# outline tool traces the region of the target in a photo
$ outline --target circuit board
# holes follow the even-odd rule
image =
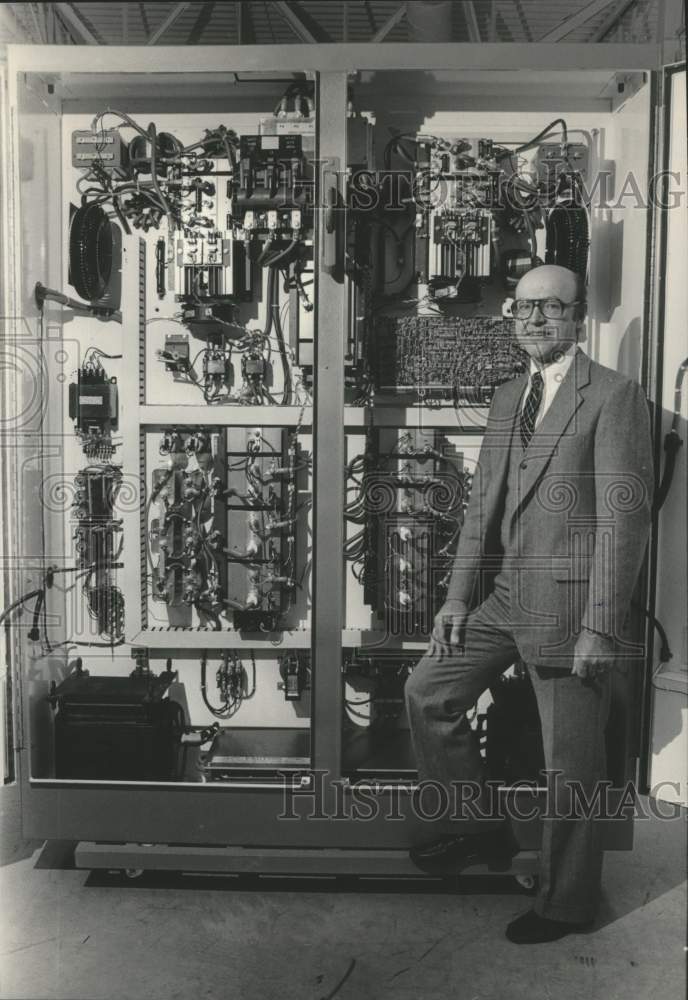
[[[419,391],[457,396],[470,401],[489,402],[497,386],[516,377],[526,370],[526,354],[514,343],[513,322],[493,317],[451,318],[428,316],[395,317],[382,315],[376,322],[374,332],[374,353],[376,385],[379,390],[393,393]]]

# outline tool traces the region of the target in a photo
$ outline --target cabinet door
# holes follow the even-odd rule
[[[688,429],[688,384],[685,316],[688,310],[688,293],[685,280],[688,240],[686,218],[686,64],[668,66],[656,76],[660,100],[657,111],[653,241],[654,256],[650,262],[651,382],[656,409],[655,424],[658,480],[661,501],[651,553],[653,584],[650,593],[654,614],[665,630],[666,641],[655,633],[649,636],[648,680],[644,700],[641,776],[649,788],[661,781],[680,782],[685,790],[685,737],[681,741],[681,709],[685,702],[688,649],[686,550],[686,441]],[[665,795],[670,798],[675,794],[668,788]]]

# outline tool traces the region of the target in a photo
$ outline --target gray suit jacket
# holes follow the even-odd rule
[[[495,573],[500,570],[508,577],[511,599],[511,628],[522,658],[529,663],[570,668],[574,644],[582,626],[615,638],[619,652],[632,649],[622,636],[632,593],[642,563],[649,530],[653,489],[652,454],[648,406],[641,386],[626,377],[592,361],[579,349],[551,404],[533,436],[518,470],[517,496],[509,501],[509,524],[503,526],[507,471],[513,430],[518,437],[521,398],[527,383],[527,375],[500,386],[494,395],[447,594],[448,605],[458,601],[471,605],[485,598]],[[507,560],[500,540],[505,529],[511,534]]]

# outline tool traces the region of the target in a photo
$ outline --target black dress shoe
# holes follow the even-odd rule
[[[590,929],[593,921],[582,923],[574,923],[554,920],[540,916],[533,909],[512,921],[506,928],[506,937],[515,944],[529,944],[544,943],[554,941],[572,933],[582,932]]]
[[[488,864],[491,870],[504,871],[509,870],[513,858],[520,848],[509,830],[505,826],[483,832],[450,837],[446,836],[424,845],[412,847],[409,853],[410,858],[414,865],[427,873],[439,875],[459,874],[463,869],[476,864]]]

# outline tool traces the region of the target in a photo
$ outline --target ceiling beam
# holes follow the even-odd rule
[[[331,42],[332,40],[327,31],[312,18],[298,2],[276,2],[272,5],[277,8],[282,17],[301,40],[308,43]]]
[[[490,5],[490,11],[488,35],[488,42],[495,42],[497,34],[497,0],[491,0]]]
[[[592,0],[586,5],[567,17],[554,28],[539,39],[540,42],[557,42],[561,40],[573,31],[610,6],[615,0]]]
[[[138,3],[138,6],[141,18],[142,25],[147,38],[150,33],[150,29],[145,7],[145,3]]]
[[[524,37],[527,42],[532,42],[533,38],[529,22],[525,15],[521,1],[522,0],[514,0],[514,4],[517,12]]]
[[[235,3],[238,44],[240,45],[256,43],[256,37],[254,24],[251,11],[251,5],[240,1]]]
[[[49,3],[38,3],[37,7],[40,12],[40,16],[44,34],[46,39],[46,45],[51,43],[49,19],[49,13],[53,11],[52,5]],[[52,43],[54,44],[54,38]]]
[[[206,2],[201,4],[197,18],[190,32],[187,40],[187,44],[198,44],[204,32],[211,20],[215,6],[215,2]]]
[[[465,0],[462,6],[468,30],[468,39],[472,42],[481,42],[481,35],[475,7],[473,0]]]
[[[609,13],[597,27],[589,39],[590,42],[602,42],[606,37],[618,24],[628,11],[638,0],[621,0],[621,2],[615,4]]]
[[[170,28],[189,6],[189,3],[180,3],[175,6],[162,23],[149,37],[147,41],[147,45],[155,45],[165,33]]]
[[[37,5],[33,3],[28,3],[24,5],[29,10],[37,36],[39,43],[47,44],[47,36],[39,22],[37,9]]]
[[[406,3],[402,3],[393,13],[388,19],[375,33],[369,40],[374,43],[382,42],[390,32],[406,15]]]
[[[46,23],[48,39],[48,44],[60,44],[57,35],[56,17],[54,7],[52,3],[46,5]]]
[[[499,36],[505,38],[510,42],[514,41],[512,33],[502,14],[498,0],[492,0],[490,12],[490,21],[488,42],[497,42]]]
[[[81,41],[90,45],[99,45],[103,44],[102,39],[98,37],[94,30],[86,24],[81,15],[77,12],[72,4],[68,3],[56,3],[55,7],[70,30],[76,34],[75,41]]]
[[[54,14],[56,29],[56,44],[68,45],[74,44],[74,37],[68,27],[62,14],[57,9],[57,4],[50,4]]]

